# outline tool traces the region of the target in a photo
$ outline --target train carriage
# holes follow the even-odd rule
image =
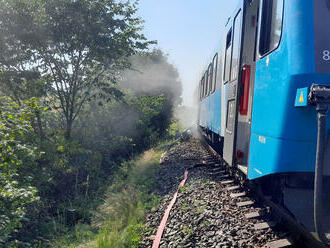
[[[223,45],[204,72],[199,84],[199,109],[198,124],[201,131],[223,157],[229,167],[240,171],[250,180],[262,182],[265,191],[269,192],[312,232],[316,231],[324,242],[328,241],[324,233],[330,231],[330,227],[323,226],[326,231],[320,232],[318,223],[314,224],[320,214],[314,212],[319,208],[314,197],[316,188],[321,189],[322,196],[324,187],[329,197],[330,155],[330,144],[325,150],[319,151],[322,146],[320,132],[320,120],[316,118],[320,108],[330,103],[311,102],[312,95],[322,91],[327,99],[329,92],[327,87],[330,83],[330,0],[243,0],[226,25]],[[318,172],[321,186],[316,184],[319,180],[315,181],[318,163],[317,156],[324,156],[324,171]],[[322,216],[330,222],[330,199],[322,208],[326,209]],[[323,131],[330,131],[329,120]]]

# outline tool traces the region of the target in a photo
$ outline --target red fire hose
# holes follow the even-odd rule
[[[188,170],[190,169],[186,169],[184,173],[184,178],[179,185],[178,189],[175,193],[170,203],[165,212],[161,222],[158,228],[156,236],[154,240],[152,248],[158,248],[160,244],[161,238],[167,222],[170,212],[174,205],[177,199],[178,193],[180,188],[183,187],[188,177]]]

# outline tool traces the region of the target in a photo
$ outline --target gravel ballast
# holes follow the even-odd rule
[[[163,234],[160,247],[164,248],[195,247],[263,247],[269,242],[281,238],[270,228],[255,230],[254,224],[262,222],[266,220],[250,219],[245,218],[246,213],[254,212],[260,210],[256,205],[241,207],[237,207],[237,201],[251,200],[251,198],[245,196],[236,198],[229,197],[231,193],[236,193],[241,191],[228,192],[225,186],[220,183],[227,179],[219,179],[219,176],[210,173],[211,167],[207,165],[212,158],[212,156],[206,148],[200,141],[192,137],[177,142],[163,155],[161,167],[156,179],[158,187],[155,192],[162,196],[162,200],[157,209],[153,209],[147,216],[146,229],[140,246],[141,248],[152,247],[153,240],[164,213],[176,190],[183,176],[185,170],[195,164],[205,163],[206,165],[189,171],[188,179],[184,187],[179,190],[178,199],[172,210]]]

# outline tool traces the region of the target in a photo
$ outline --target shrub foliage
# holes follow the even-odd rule
[[[35,111],[40,109],[35,99],[25,100],[20,105],[8,97],[0,97],[0,150],[0,239],[0,243],[5,244],[8,240],[11,234],[19,228],[23,219],[26,215],[26,205],[38,200],[36,193],[36,188],[31,185],[31,177],[24,175],[24,171],[36,165],[36,159],[41,155],[29,140],[33,134],[33,130],[31,125],[31,121],[34,117]]]

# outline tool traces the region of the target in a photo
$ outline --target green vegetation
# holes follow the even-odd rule
[[[73,247],[86,240],[100,247],[135,247],[138,242],[145,212],[157,204],[157,197],[148,193],[153,184],[151,178],[159,155],[158,151],[151,151],[150,159],[141,158],[135,161],[136,157],[164,140],[173,138],[179,128],[173,118],[173,109],[180,104],[182,91],[178,73],[160,50],[148,50],[149,45],[154,43],[146,39],[142,33],[142,20],[136,16],[137,3],[129,1],[101,0],[88,1],[82,0],[0,0],[0,213],[0,247]]]
[[[187,187],[183,186],[184,187],[180,187],[179,190],[180,193],[183,192],[187,191]]]
[[[181,208],[183,211],[187,211],[188,209],[189,208],[187,203],[182,203]]]
[[[206,207],[206,206],[205,202],[198,200],[196,200],[193,205],[194,205],[194,211],[199,214],[203,213],[205,211]]]
[[[110,187],[107,200],[101,209],[102,215],[110,214],[106,221],[106,225],[101,229],[97,236],[97,247],[101,248],[112,247],[137,247],[140,240],[140,235],[144,228],[143,224],[145,212],[150,210],[158,204],[160,198],[153,194],[148,194],[148,192],[153,186],[153,182],[151,179],[153,175],[158,167],[161,153],[150,150],[144,154],[144,156],[137,161],[135,168],[130,165],[126,167],[128,170],[121,174],[121,178],[118,183]],[[127,179],[122,178],[123,175],[127,175]]]
[[[189,239],[193,234],[194,233],[193,230],[186,225],[184,225],[182,229],[182,232],[184,236],[184,239],[183,240],[185,241]]]
[[[114,176],[114,183],[108,187],[105,194],[103,204],[99,206],[95,213],[90,226],[84,225],[79,225],[67,235],[66,235],[53,246],[56,247],[74,247],[80,245],[79,247],[97,247],[101,248],[112,247],[136,247],[139,243],[141,234],[144,229],[143,223],[146,211],[149,211],[159,203],[159,197],[149,192],[154,185],[153,178],[159,167],[159,160],[162,152],[160,151],[151,149],[136,159],[127,162],[123,162],[121,169]]]
[[[199,224],[202,226],[206,226],[211,225],[211,222],[209,221],[203,221]]]
[[[22,174],[31,166],[36,166],[35,160],[41,154],[37,152],[37,148],[33,147],[28,140],[28,134],[30,134],[32,129],[30,122],[34,116],[34,112],[40,110],[34,99],[23,102],[21,106],[13,102],[10,98],[0,97],[0,149],[0,224],[1,228],[0,239],[0,243],[6,242],[9,238],[11,234],[21,227],[26,211],[26,205],[34,202],[38,200],[36,193],[36,188],[31,185],[31,177],[27,173],[23,178]]]

